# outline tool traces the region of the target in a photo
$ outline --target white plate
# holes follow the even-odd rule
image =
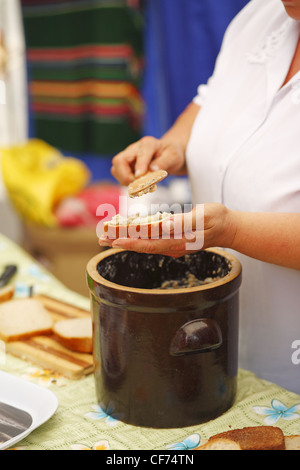
[[[27,436],[35,429],[47,421],[55,412],[58,406],[58,400],[55,394],[49,390],[26,381],[9,374],[0,371],[0,446],[0,450],[7,449],[23,439]],[[11,438],[4,438],[1,433],[3,430],[8,437],[12,434]],[[7,418],[9,422],[8,427],[3,421],[7,422]],[[1,420],[1,409],[3,414]],[[9,439],[4,441],[2,439]]]

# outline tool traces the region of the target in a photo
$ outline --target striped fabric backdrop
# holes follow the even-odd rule
[[[22,0],[22,4],[28,61],[30,102],[35,136],[64,151],[85,154],[103,155],[114,154],[140,137],[144,108],[140,88],[143,69],[143,13],[140,0]]]

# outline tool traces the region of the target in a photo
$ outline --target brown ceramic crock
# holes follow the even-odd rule
[[[220,416],[232,406],[236,395],[238,356],[239,289],[241,282],[241,265],[236,258],[224,250],[216,249],[201,251],[180,259],[109,249],[94,257],[87,265],[87,280],[90,292],[94,339],[95,383],[98,403],[115,418],[134,425],[159,428],[184,427],[202,423]],[[194,287],[180,287],[180,282],[188,271],[199,279],[214,278],[212,283]],[[176,279],[179,283],[179,288],[161,289],[163,283]]]

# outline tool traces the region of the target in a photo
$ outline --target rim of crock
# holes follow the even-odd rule
[[[238,277],[242,271],[242,266],[239,260],[233,255],[223,249],[217,248],[210,248],[203,251],[209,251],[224,257],[231,263],[231,270],[221,279],[204,285],[186,288],[170,289],[161,289],[157,288],[151,289],[138,288],[128,287],[109,281],[99,274],[97,267],[100,262],[107,257],[111,256],[118,253],[128,251],[123,249],[111,249],[105,250],[92,258],[87,265],[87,274],[97,283],[116,290],[144,294],[155,294],[159,295],[176,294],[201,291],[211,289],[229,283]]]

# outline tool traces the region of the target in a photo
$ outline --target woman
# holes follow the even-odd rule
[[[300,67],[300,0],[252,0],[237,16],[227,30],[214,73],[207,85],[199,87],[198,94],[174,125],[160,140],[148,137],[130,146],[113,159],[112,173],[124,186],[149,169],[164,169],[173,175],[189,174],[194,204],[204,203],[204,248],[218,246],[233,250],[243,264],[243,281],[241,291],[240,366],[254,372],[259,376],[300,394],[300,366],[293,360],[294,346],[300,338]],[[145,240],[119,239],[112,246],[138,251],[167,254],[173,257],[185,254],[186,239],[175,237],[170,240]],[[173,231],[183,224],[184,215],[175,215]],[[196,227],[196,212],[194,208],[193,220]]]

